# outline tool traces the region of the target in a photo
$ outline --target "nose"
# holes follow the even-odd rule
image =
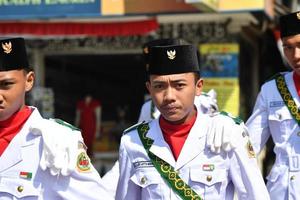
[[[3,104],[4,100],[3,95],[0,94],[0,105]]]
[[[175,97],[173,89],[170,87],[168,87],[165,91],[164,96],[164,100],[168,102],[171,102],[175,100]]]
[[[300,47],[296,47],[294,53],[295,60],[296,59],[300,59]]]

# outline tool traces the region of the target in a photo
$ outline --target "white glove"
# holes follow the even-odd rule
[[[63,126],[53,121],[44,119],[39,122],[39,123],[32,126],[30,131],[37,135],[41,135],[43,140],[42,155],[41,154],[40,167],[45,171],[48,167],[52,175],[57,175],[62,174],[63,176],[67,176],[72,173],[75,169],[78,152],[78,148],[79,142],[84,143],[80,132],[73,130],[68,127]]]
[[[236,136],[238,134],[242,135],[244,131],[244,134],[248,135],[247,129],[246,128],[243,122],[240,124],[236,124],[234,120],[231,118],[218,113],[214,115],[211,115],[212,119],[212,123],[208,132],[207,137],[207,146],[210,147],[210,150],[215,153],[220,153],[222,149],[223,150],[227,152],[233,149],[237,146]]]

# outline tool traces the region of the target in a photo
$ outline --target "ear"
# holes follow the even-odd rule
[[[196,89],[195,87],[196,91],[196,96],[202,95],[201,94],[203,87],[203,81],[204,83],[203,79],[200,78],[196,83]]]
[[[25,91],[27,92],[31,90],[34,84],[35,75],[33,71],[31,71],[26,74],[26,78]]]
[[[149,93],[150,95],[151,93],[151,84],[148,80],[146,83],[146,87]]]

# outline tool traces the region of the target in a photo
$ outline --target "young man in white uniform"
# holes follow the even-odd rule
[[[99,175],[90,162],[85,150],[85,146],[82,140],[81,133],[70,125],[60,120],[49,120],[43,119],[36,108],[25,105],[25,94],[30,91],[34,84],[35,73],[30,69],[27,58],[24,39],[22,38],[9,38],[0,40],[0,200],[19,199],[28,199],[51,200],[70,199],[74,200],[113,199],[104,189]],[[67,143],[66,149],[60,149],[63,145],[56,142]],[[67,148],[73,149],[70,153]],[[62,166],[67,163],[68,165]]]
[[[214,90],[211,90],[207,93],[202,92],[201,95],[195,97],[195,102],[194,100],[195,105],[199,108],[199,112],[210,114],[217,111],[218,109],[216,97],[216,94]],[[162,39],[153,40],[148,42],[143,45],[143,54],[146,67],[147,68],[149,64],[149,59],[151,52],[151,47],[156,46],[176,45],[183,44],[187,44],[187,42],[181,39],[166,38]],[[105,182],[105,186],[110,194],[116,194],[117,183],[119,175],[119,165],[118,160],[114,165],[111,170],[106,173],[103,177],[103,181]],[[143,104],[140,111],[140,115],[138,121],[139,122],[145,121],[149,121],[153,119],[157,119],[160,115],[159,110],[155,106],[152,100],[150,99]]]
[[[148,72],[150,77],[147,86],[153,101],[161,113],[160,117],[149,122],[139,124],[125,132],[121,139],[119,160],[120,166],[120,176],[116,196],[116,200],[159,199],[219,199],[233,199],[234,187],[240,199],[270,199],[259,169],[256,162],[255,156],[247,135],[241,133],[236,136],[236,148],[228,152],[223,151],[219,154],[212,153],[206,142],[208,133],[212,124],[212,118],[208,115],[202,114],[194,104],[194,97],[201,94],[203,81],[199,76],[199,68],[196,48],[191,45],[173,45],[169,46],[156,46],[151,48],[151,57]]]
[[[300,110],[299,112],[300,100],[299,96],[300,94],[300,11],[280,17],[280,26],[282,43],[285,57],[293,71],[287,72],[276,75],[273,79],[263,84],[257,98],[253,112],[246,124],[248,128],[251,140],[254,145],[254,151],[260,152],[271,135],[275,145],[274,150],[276,156],[276,160],[270,173],[267,177],[268,182],[267,186],[272,200],[293,200],[300,199],[300,192],[299,188],[300,182],[300,120]]]
[[[300,94],[300,11],[285,15],[280,17],[280,27],[283,50],[287,61],[292,69],[292,71],[278,74],[271,80],[263,84],[257,98],[252,114],[246,123],[255,152],[258,153],[262,150],[271,135],[275,145],[274,150],[276,157],[275,162],[267,178],[267,187],[272,200],[300,200],[300,192],[299,188],[300,182],[300,117],[300,110],[299,112],[300,100],[299,98]],[[223,138],[221,137],[232,138],[236,137],[231,131],[234,125],[231,122],[232,126],[222,127],[223,126],[216,127],[216,131],[212,131],[211,138]],[[230,123],[228,119],[217,116],[213,119],[216,121],[226,121]],[[219,140],[219,147],[223,143]]]

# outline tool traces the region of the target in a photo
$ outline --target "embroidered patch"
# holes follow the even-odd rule
[[[270,108],[275,107],[280,107],[285,105],[283,101],[273,101],[269,103],[269,106]]]
[[[80,152],[77,158],[77,169],[81,172],[85,172],[89,171],[91,167],[90,162],[90,161],[89,157],[88,157],[86,152],[84,151],[85,152]]]
[[[252,145],[250,141],[249,139],[246,146],[247,146],[247,149],[249,158],[255,158],[256,156]]]
[[[139,162],[134,162],[133,165],[135,169],[141,168],[145,168],[152,167],[154,166],[152,162],[150,161],[137,161]]]
[[[203,164],[202,169],[204,171],[213,171],[215,168],[214,164]]]

